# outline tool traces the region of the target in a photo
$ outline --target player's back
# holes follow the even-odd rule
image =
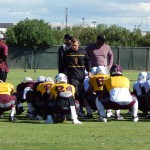
[[[92,76],[89,81],[90,86],[92,86],[94,91],[95,92],[102,91],[103,90],[104,82],[109,76],[110,75],[102,74],[98,74],[93,76]]]
[[[55,97],[56,98],[59,94],[60,92],[64,92],[69,91],[73,93],[74,96],[75,92],[75,87],[73,85],[65,83],[56,83],[52,88],[50,92],[51,95],[52,93]]]
[[[55,83],[53,82],[43,82],[45,83],[40,83],[37,87],[37,91],[41,92],[42,94],[43,95],[47,90],[51,90]]]
[[[10,95],[13,90],[14,90],[14,86],[11,84],[6,82],[2,82],[2,84],[0,81],[0,94],[6,94]]]

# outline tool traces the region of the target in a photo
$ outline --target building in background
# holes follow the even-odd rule
[[[14,25],[13,23],[0,23],[0,32],[2,33],[6,33],[7,29],[8,28]]]

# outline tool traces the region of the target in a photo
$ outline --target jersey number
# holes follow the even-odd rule
[[[66,87],[66,91],[65,88],[63,85],[61,85],[56,88],[57,93],[68,91],[72,92],[72,87],[70,86]]]
[[[97,79],[96,77],[96,82],[98,87],[102,87],[104,84],[104,77],[98,77]]]

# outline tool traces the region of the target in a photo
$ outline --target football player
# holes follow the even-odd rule
[[[107,74],[106,67],[102,66],[97,66],[99,67],[94,67],[92,68],[92,72],[93,76],[91,78],[90,76],[89,83],[89,87],[86,91],[85,95],[84,96],[87,102],[87,104],[88,102],[93,110],[97,110],[97,108],[95,104],[95,100],[97,96],[101,94],[101,98],[103,95],[103,88],[104,80],[110,76]],[[112,110],[108,110],[106,111],[110,113],[106,113],[110,115],[109,117],[110,117],[114,114],[110,111]],[[89,110],[87,111],[89,111],[87,115],[88,118],[92,118]]]
[[[33,85],[35,84],[35,80],[34,82],[33,79],[30,77],[25,77],[22,82],[17,85],[16,92],[15,94],[17,98],[16,110],[16,114],[19,115],[23,112],[24,112],[25,109],[24,108],[22,104],[21,103],[27,102],[26,98],[26,94],[28,91],[33,89]]]
[[[15,113],[16,98],[12,93],[14,90],[14,86],[12,84],[5,82],[4,83],[1,79],[0,82],[0,116],[2,116],[5,111],[11,110],[10,116],[9,117],[9,121],[15,121],[14,113]]]
[[[144,89],[144,83],[146,86],[145,82],[146,84],[147,73],[145,72],[140,72],[138,76],[138,81],[136,81],[133,85],[133,92],[136,96],[138,100],[138,109],[142,111],[145,117],[146,116],[148,115],[147,109],[148,111],[148,107],[146,101],[146,93]]]
[[[50,91],[50,99],[51,105],[49,105],[50,107],[50,113],[52,113],[47,116],[47,120],[44,122],[49,123],[58,122],[59,119],[55,119],[58,118],[62,118],[64,119],[60,119],[62,123],[65,119],[65,114],[70,114],[71,111],[71,117],[73,121],[71,122],[74,124],[81,124],[83,123],[79,121],[77,117],[76,107],[78,107],[78,111],[79,109],[79,102],[76,101],[74,97],[75,95],[75,87],[72,85],[67,83],[67,76],[65,74],[61,73],[60,73],[55,76],[56,83],[52,88]],[[56,116],[58,117],[55,117]]]
[[[146,80],[143,84],[143,86],[146,96],[146,104],[145,104],[147,107],[146,106],[147,110],[147,114],[148,116],[148,111],[150,111],[150,72],[148,72],[147,75]]]
[[[41,113],[43,113],[43,117],[47,116],[47,108],[48,110],[47,106],[49,101],[50,93],[51,88],[53,87],[55,83],[54,82],[53,78],[49,77],[46,77],[45,82],[41,83],[37,86],[37,96],[39,100],[38,100],[37,104],[39,107]]]
[[[36,82],[33,86],[33,90],[28,92],[27,94],[28,106],[29,111],[30,109],[29,114],[30,112],[31,116],[36,117],[33,119],[37,120],[41,120],[43,119],[41,110],[40,108],[41,96],[37,90],[38,85],[45,82],[46,77],[44,76],[39,76],[36,81]]]
[[[95,110],[95,107],[91,107],[94,106],[87,101],[93,101],[94,98],[94,101],[96,97],[94,96],[96,96],[94,92],[88,93],[87,95],[87,91],[89,87],[89,81],[90,79],[87,73],[84,80],[84,87],[85,93],[83,97],[84,98],[84,102],[85,108],[87,113],[86,116],[82,116],[86,119],[88,119],[93,118],[92,111],[92,109]],[[92,67],[91,72],[91,73],[93,77],[96,73],[96,71],[97,67]]]
[[[116,64],[112,66],[110,70],[110,77],[105,80],[104,85],[104,89],[105,87],[108,92],[110,94],[103,98],[104,97],[97,97],[96,100],[96,105],[100,115],[100,120],[103,122],[107,122],[106,114],[105,113],[105,109],[112,109],[116,110],[121,109],[128,109],[130,108],[132,112],[133,121],[136,122],[139,120],[138,115],[138,102],[136,97],[131,95],[129,90],[130,84],[130,83],[129,79],[122,75],[122,67],[117,64]]]

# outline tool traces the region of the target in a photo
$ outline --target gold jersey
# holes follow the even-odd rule
[[[43,95],[48,89],[50,91],[54,85],[56,83],[50,82],[43,82],[45,83],[40,83],[37,87],[37,91],[38,91]]]
[[[92,76],[89,81],[90,86],[92,87],[94,92],[101,91],[103,90],[104,81],[110,76],[108,75],[102,74],[99,74]]]
[[[105,85],[108,91],[110,92],[111,89],[118,88],[125,88],[129,89],[130,85],[130,83],[129,79],[124,76],[111,76],[113,77],[109,77],[109,78],[105,80]]]
[[[73,85],[64,83],[58,83],[54,85],[50,91],[50,94],[54,95],[55,99],[56,99],[60,92],[64,92],[69,91],[73,93],[73,97],[75,93],[75,87]]]
[[[4,94],[11,95],[11,94],[14,90],[14,86],[11,84],[6,82],[2,82],[2,84],[0,81],[0,94]]]

